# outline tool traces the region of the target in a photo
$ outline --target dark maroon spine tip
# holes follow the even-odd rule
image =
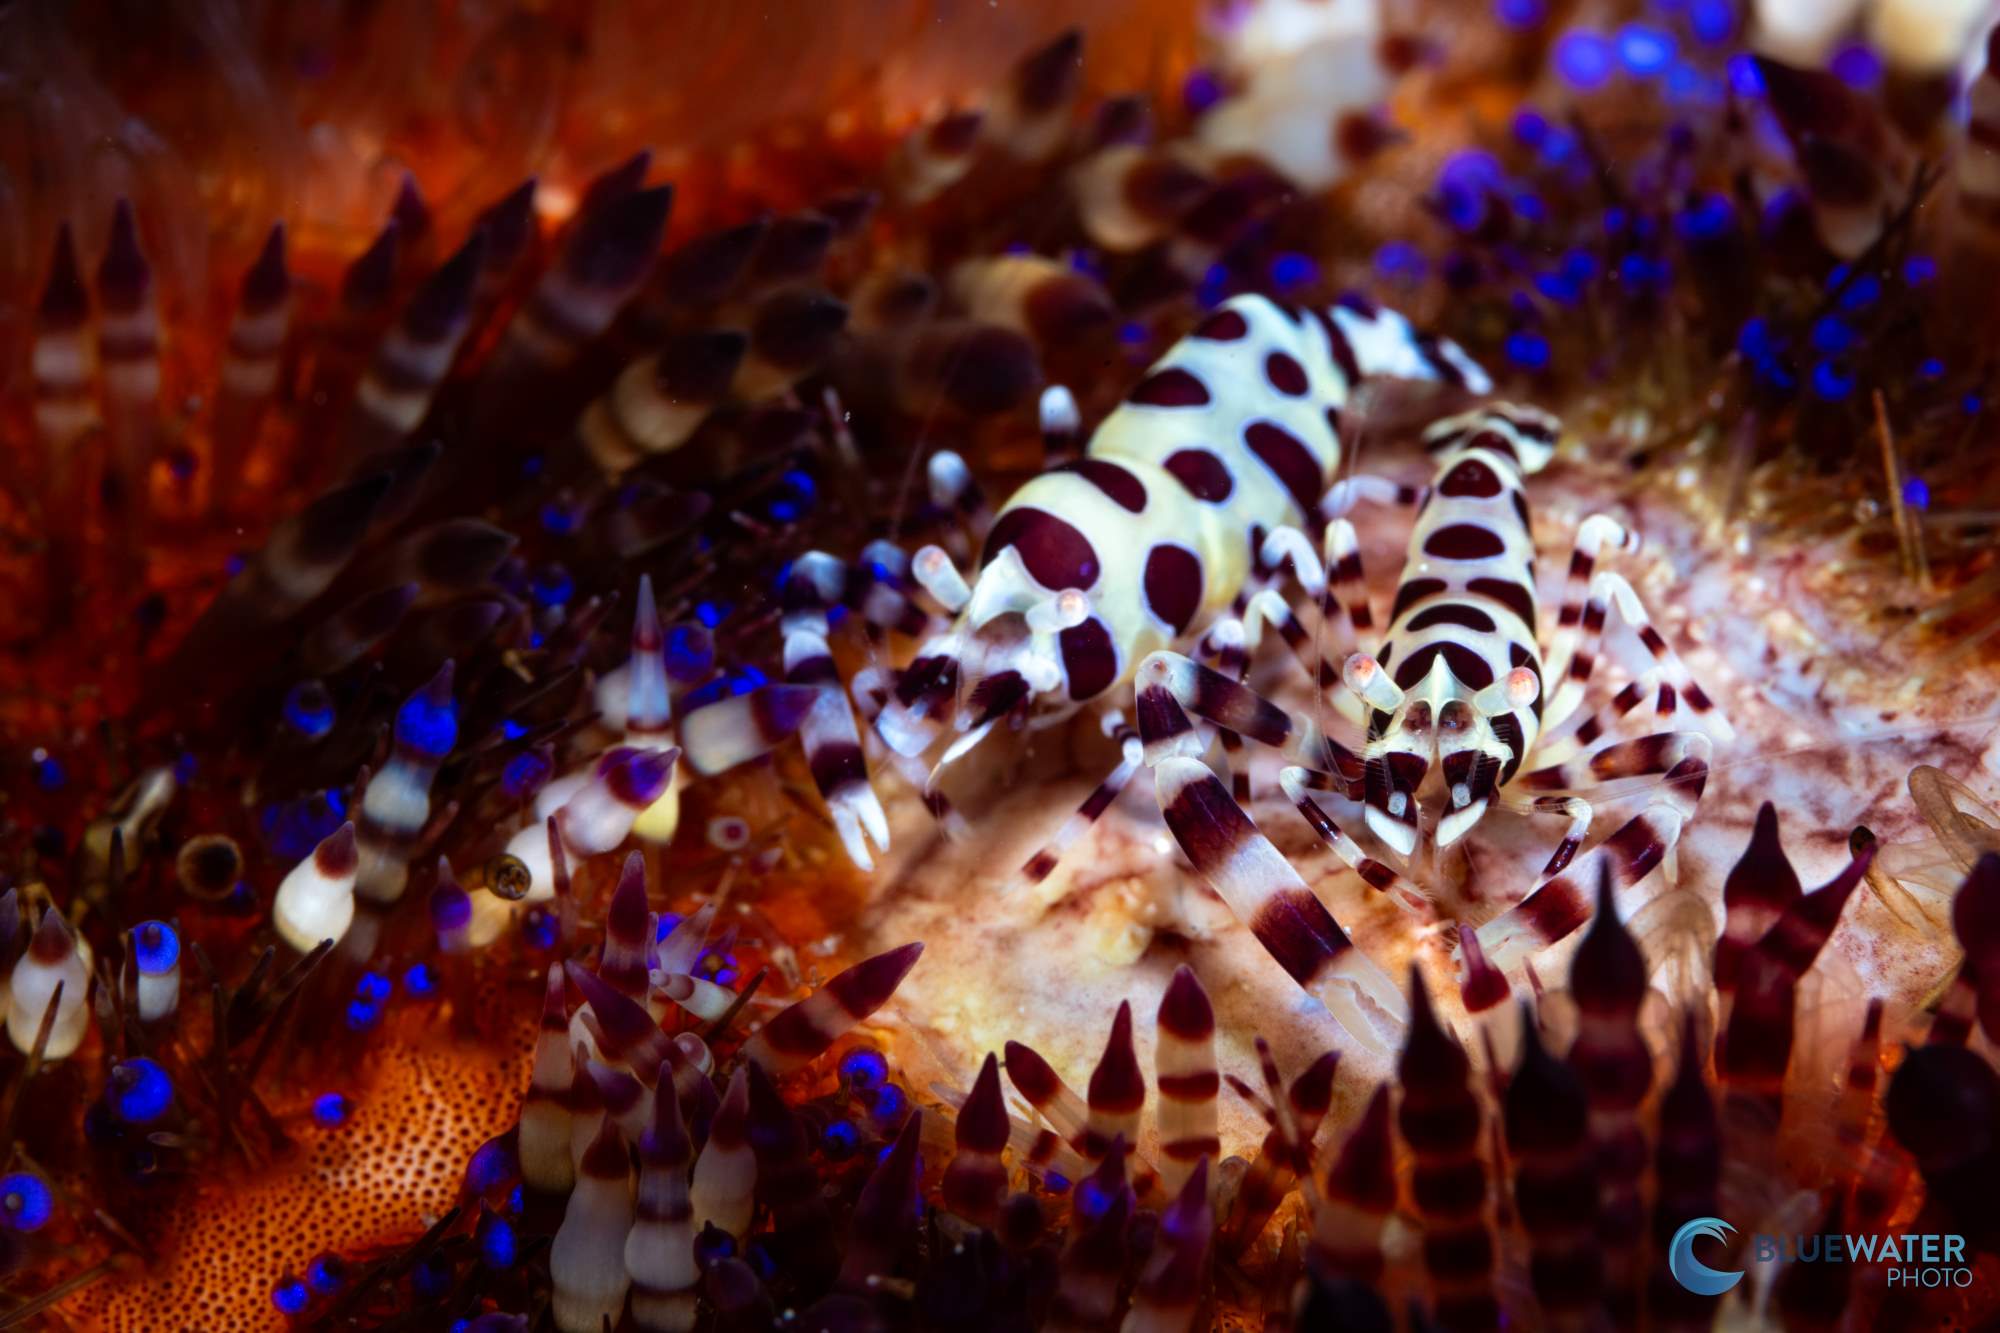
[[[1571,991],[1579,1006],[1587,1013],[1624,1014],[1635,1010],[1643,998],[1648,984],[1644,958],[1613,906],[1611,873],[1608,864],[1598,882],[1596,911],[1574,957],[1571,970]]]
[[[508,194],[487,207],[475,218],[474,226],[486,239],[482,267],[485,275],[504,276],[525,253],[534,237],[534,202],[538,179],[530,177]]]
[[[656,257],[674,199],[671,185],[629,193],[585,215],[565,248],[564,269],[578,285],[608,292],[622,291],[636,282]]]
[[[432,212],[423,197],[413,174],[405,172],[389,213],[389,220],[395,224],[405,246],[415,248],[430,231],[432,224]]]
[[[828,219],[833,224],[836,238],[854,235],[870,220],[880,203],[880,195],[875,190],[855,189],[830,197],[815,205],[814,211]]]
[[[1396,1205],[1397,1189],[1390,1117],[1391,1108],[1390,1085],[1385,1081],[1377,1087],[1357,1125],[1348,1135],[1327,1175],[1326,1188],[1328,1196],[1375,1214],[1386,1214]]]
[[[759,357],[784,370],[806,370],[822,360],[848,319],[848,306],[822,291],[787,291],[772,298],[759,306],[750,331],[750,345]]]
[[[353,873],[358,865],[354,824],[350,820],[317,846],[313,855],[316,869],[324,876],[336,879]]]
[[[1017,67],[1015,78],[1015,96],[1023,110],[1036,114],[1054,111],[1074,94],[1079,81],[1083,37],[1080,29],[1072,28],[1051,42],[1026,56]]]
[[[57,963],[68,957],[74,948],[74,938],[66,918],[54,906],[45,909],[35,933],[31,939],[28,952],[30,957],[46,965]]]
[[[847,1013],[858,1020],[871,1014],[890,998],[922,954],[924,945],[920,940],[904,945],[858,963],[832,979],[826,988]]]
[[[1061,1087],[1061,1080],[1047,1061],[1031,1048],[1010,1040],[1004,1047],[1004,1064],[1009,1079],[1029,1103],[1038,1107],[1043,1106],[1056,1097]]]
[[[1136,1112],[1144,1104],[1146,1087],[1133,1042],[1131,1008],[1129,1002],[1120,1003],[1104,1052],[1089,1081],[1086,1100],[1092,1109],[1117,1114]]]
[[[475,229],[456,253],[426,280],[413,297],[403,316],[403,327],[412,338],[420,342],[439,343],[449,339],[469,316],[486,242],[484,232]]]
[[[121,198],[115,206],[108,244],[97,273],[99,297],[108,311],[123,313],[137,309],[145,300],[151,278],[151,270],[141,250],[134,213],[129,200]]]
[[[960,323],[931,330],[920,336],[911,354],[911,371],[919,381],[937,387],[957,410],[975,418],[1001,414],[1026,403],[1041,382],[1040,357],[1033,343],[1021,333],[996,325]]]
[[[1293,1081],[1288,1092],[1288,1098],[1295,1113],[1299,1116],[1317,1122],[1331,1109],[1335,1079],[1341,1059],[1339,1050],[1325,1051]]]
[[[274,224],[257,259],[245,274],[240,289],[240,303],[243,313],[254,316],[268,313],[284,302],[290,291],[290,276],[286,266],[286,235],[284,223]]]
[[[618,199],[637,191],[643,184],[650,170],[652,155],[650,148],[641,148],[628,157],[601,172],[586,184],[577,212],[579,216],[587,215]]]
[[[769,218],[762,218],[695,238],[674,250],[664,261],[657,289],[668,304],[683,306],[709,305],[723,299],[739,282],[748,263],[771,224]]]
[[[583,1156],[578,1168],[580,1175],[600,1180],[615,1180],[629,1176],[630,1164],[626,1148],[615,1123],[607,1115]],[[660,1100],[673,1100],[669,1097]]]
[[[351,315],[364,315],[380,308],[389,298],[394,288],[400,243],[398,226],[392,221],[381,230],[366,250],[351,263],[343,275],[340,298],[342,308]]]
[[[718,401],[725,396],[749,345],[746,335],[737,330],[703,330],[673,337],[658,353],[655,385],[670,399],[678,402],[703,403]]]
[[[1511,993],[1511,988],[1504,975],[1486,957],[1472,926],[1460,924],[1459,936],[1464,969],[1461,993],[1465,1008],[1471,1013],[1484,1013],[1506,1000]]]
[[[754,285],[778,284],[803,280],[818,271],[835,236],[835,223],[830,219],[817,213],[810,212],[775,220],[766,231],[748,266],[747,280]]]
[[[1183,1041],[1198,1042],[1212,1037],[1215,1025],[1212,1005],[1196,973],[1185,963],[1176,968],[1163,996],[1158,1015],[1158,1022],[1162,1028]]]
[[[988,1053],[970,1094],[960,1113],[955,1128],[955,1142],[959,1148],[979,1152],[998,1153],[1006,1147],[1010,1138],[1011,1126],[1000,1083],[998,1058]]]
[[[41,295],[37,313],[39,322],[44,329],[64,331],[81,326],[89,315],[88,295],[81,278],[71,226],[65,221],[58,229],[48,278]]]

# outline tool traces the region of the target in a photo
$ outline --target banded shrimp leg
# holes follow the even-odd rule
[[[1705,786],[1713,744],[1733,740],[1733,729],[1652,622],[1635,590],[1622,575],[1593,568],[1603,547],[1636,551],[1637,535],[1601,513],[1580,524],[1566,578],[1564,601],[1549,658],[1560,682],[1544,716],[1545,727],[1507,790],[1536,795],[1535,806],[1561,802],[1572,823],[1541,881],[1518,903],[1477,929],[1477,943],[1493,966],[1504,971],[1535,950],[1560,940],[1588,920],[1599,874],[1607,875],[1614,890],[1629,889],[1659,865],[1672,877],[1672,855],[1683,826],[1693,817]],[[1629,717],[1650,694],[1656,699],[1655,718],[1669,722],[1685,706],[1702,730],[1662,730],[1589,748],[1602,734],[1601,713],[1580,711],[1612,612],[1634,633],[1647,659],[1611,704],[1616,718]],[[1591,820],[1588,792],[1616,779],[1660,775],[1646,809],[1571,862]]]
[[[835,607],[856,605],[872,642],[896,634],[924,637],[940,623],[914,599],[904,581],[914,572],[927,592],[950,594],[945,582],[926,583],[895,544],[882,540],[865,547],[859,573],[825,551],[809,551],[794,559],[779,586],[784,681],[688,714],[682,724],[690,764],[700,773],[717,773],[775,748],[798,733],[814,783],[850,860],[863,871],[873,869],[873,853],[889,849],[888,819],[869,777],[867,753],[856,717],[855,698],[871,716],[888,692],[871,672],[857,673],[852,698],[836,667],[831,645]],[[946,531],[976,542],[991,513],[969,470],[957,456],[941,451],[928,468],[932,506],[943,514]],[[951,832],[957,818],[945,802],[926,793],[932,812]],[[921,774],[912,781],[922,791]]]

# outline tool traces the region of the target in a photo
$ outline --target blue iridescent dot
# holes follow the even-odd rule
[[[133,930],[133,956],[136,967],[144,975],[159,975],[169,972],[177,965],[180,955],[180,943],[177,932],[169,924],[159,921],[145,921]]]
[[[510,1193],[507,1200],[507,1208],[513,1214],[518,1215],[524,1210],[524,1192],[522,1186],[516,1185]]]
[[[1626,256],[1619,264],[1620,279],[1630,288],[1642,290],[1665,286],[1670,276],[1668,266],[1662,261],[1645,255],[1634,253]]]
[[[563,505],[552,502],[543,506],[540,515],[541,524],[546,531],[556,535],[566,535],[574,529],[576,520],[572,511]]]
[[[298,683],[288,692],[283,708],[283,716],[288,725],[306,739],[317,739],[327,734],[333,726],[336,716],[332,700],[323,685],[316,681]]]
[[[312,1259],[308,1265],[306,1277],[312,1288],[321,1292],[331,1292],[340,1288],[345,1276],[345,1266],[337,1255],[323,1254]]]
[[[1627,70],[1640,77],[1650,77],[1661,73],[1672,63],[1678,47],[1670,32],[1639,23],[1629,23],[1620,30],[1617,40],[1619,58]]]
[[[683,699],[681,712],[687,713],[716,702],[728,695],[728,681],[726,677],[718,676],[685,694]]]
[[[733,1236],[717,1227],[708,1226],[695,1238],[694,1253],[698,1265],[704,1268],[723,1258],[733,1257],[735,1253],[735,1240]]]
[[[777,1266],[762,1239],[751,1242],[746,1249],[744,1258],[746,1263],[765,1281],[776,1275]]]
[[[455,705],[448,699],[441,703],[430,700],[427,689],[405,701],[399,710],[396,723],[397,742],[427,757],[441,759],[450,752],[457,739],[457,722]]]
[[[877,1120],[883,1122],[893,1122],[899,1118],[907,1105],[907,1098],[901,1088],[894,1084],[885,1083],[873,1093],[869,1107],[871,1115]]]
[[[1580,140],[1575,133],[1567,129],[1551,126],[1539,147],[1540,156],[1545,163],[1553,167],[1565,167],[1577,161],[1580,155]]]
[[[1495,14],[1502,22],[1512,27],[1523,28],[1531,27],[1541,22],[1546,13],[1545,0],[1495,0]]]
[[[828,1124],[822,1134],[822,1146],[825,1153],[836,1160],[843,1160],[853,1154],[859,1144],[860,1138],[859,1132],[850,1120],[840,1119]]]
[[[703,626],[711,629],[718,626],[727,613],[727,607],[711,601],[703,601],[695,607],[696,616]]]
[[[233,553],[224,561],[224,570],[228,576],[233,577],[241,573],[246,563],[244,555],[238,553]]]
[[[481,1218],[478,1237],[483,1262],[490,1269],[504,1269],[513,1266],[517,1253],[517,1238],[513,1227],[508,1221],[488,1212]]]
[[[1977,415],[1983,407],[1983,399],[1978,393],[1967,393],[1961,400],[1962,409],[1968,415]]]
[[[1726,233],[1733,224],[1735,216],[1733,205],[1726,196],[1712,192],[1691,203],[1677,218],[1677,226],[1684,238],[1695,241],[1710,240]]]
[[[1726,68],[1731,89],[1740,96],[1747,98],[1762,97],[1764,89],[1762,76],[1754,57],[1748,54],[1736,54],[1728,60]]]
[[[1318,266],[1307,256],[1295,252],[1278,255],[1272,262],[1270,268],[1272,282],[1279,288],[1290,288],[1305,285],[1316,281],[1318,277]]]
[[[63,786],[66,779],[65,771],[62,764],[52,756],[43,756],[34,764],[34,775],[36,784],[44,790],[58,790]]]
[[[46,1183],[34,1174],[23,1172],[0,1177],[0,1217],[13,1229],[25,1232],[37,1230],[48,1222],[53,1212],[53,1196]]]
[[[1523,220],[1530,223],[1539,223],[1547,219],[1546,207],[1539,196],[1526,192],[1519,192],[1512,197],[1511,204],[1514,213]]]
[[[1845,47],[1835,53],[1828,63],[1828,69],[1849,86],[1865,91],[1872,89],[1882,81],[1883,62],[1875,49],[1863,44],[1854,44]]]
[[[550,566],[538,572],[530,584],[530,590],[536,602],[545,607],[564,606],[575,594],[574,579],[564,567],[558,564]]]
[[[1056,1171],[1051,1170],[1046,1172],[1043,1178],[1043,1185],[1050,1193],[1065,1193],[1071,1188],[1071,1183],[1067,1177]]]
[[[1137,321],[1129,321],[1121,325],[1119,332],[1120,341],[1127,346],[1140,346],[1145,344],[1148,339],[1148,334],[1145,325]]]
[[[1538,370],[1545,368],[1550,360],[1550,348],[1547,339],[1540,334],[1524,330],[1508,335],[1505,344],[1505,351],[1509,360],[1525,369]]]
[[[1076,1186],[1074,1208],[1085,1219],[1098,1219],[1110,1208],[1112,1201],[1110,1194],[1102,1188],[1094,1178],[1087,1178]]]
[[[680,913],[667,912],[659,915],[656,925],[656,942],[665,940],[680,923],[684,919]]]
[[[147,1124],[164,1116],[173,1103],[173,1082],[163,1068],[150,1058],[138,1057],[113,1066],[116,1091],[114,1108],[121,1119],[132,1124]]]
[[[412,965],[404,974],[404,986],[411,995],[419,997],[428,997],[434,994],[436,986],[434,975],[426,964],[418,963]]]
[[[1918,365],[1917,372],[1920,377],[1927,380],[1935,380],[1940,378],[1944,375],[1946,367],[1941,359],[1934,357],[1926,359]]]
[[[751,665],[744,665],[730,676],[730,687],[733,693],[740,694],[746,693],[769,684],[769,677],[763,670]]]
[[[540,475],[546,465],[546,459],[544,455],[537,453],[528,456],[522,459],[520,467],[521,477],[532,479]]]
[[[1822,353],[1835,354],[1846,350],[1854,343],[1854,333],[1851,327],[1839,318],[1829,315],[1816,320],[1811,332],[1811,342],[1814,348]]]
[[[380,1006],[361,999],[355,999],[348,1004],[346,1011],[346,1021],[351,1030],[363,1030],[375,1024],[381,1016]]]
[[[356,995],[361,999],[379,1004],[388,1000],[393,993],[393,982],[386,976],[378,972],[370,971],[363,974],[356,983]]]
[[[1935,278],[1937,273],[1936,263],[1931,257],[1924,255],[1912,255],[1906,260],[1903,271],[1905,282],[1912,286],[1919,286],[1929,282]]]
[[[1189,74],[1183,85],[1182,94],[1183,104],[1191,114],[1199,115],[1222,98],[1222,88],[1214,75],[1209,71],[1197,69]]]
[[[1515,114],[1511,127],[1513,136],[1518,143],[1527,148],[1537,148],[1545,142],[1549,132],[1549,125],[1545,117],[1533,109],[1522,109]]]
[[[516,756],[503,768],[502,785],[509,796],[516,801],[524,800],[542,787],[547,782],[552,770],[551,762],[541,754],[532,751]]]
[[[523,933],[533,948],[545,950],[553,947],[557,939],[559,924],[551,913],[537,909],[527,914],[523,921]]]
[[[271,1293],[271,1301],[279,1311],[287,1315],[295,1315],[304,1311],[310,1301],[310,1292],[304,1283],[295,1277],[287,1275],[279,1280],[273,1287]]]
[[[484,1195],[508,1179],[515,1169],[513,1158],[500,1140],[487,1140],[475,1151],[467,1165],[467,1185],[473,1193]]]
[[[1377,271],[1387,276],[1415,279],[1423,277],[1428,268],[1428,263],[1420,248],[1406,241],[1392,241],[1384,244],[1378,249],[1374,258],[1374,265]]]
[[[1602,228],[1607,236],[1616,236],[1623,233],[1629,224],[1630,219],[1627,211],[1624,207],[1614,205],[1605,209],[1602,218]]]
[[[1724,86],[1720,81],[1699,68],[1684,61],[1678,61],[1665,72],[1665,91],[1672,102],[1682,105],[1708,105],[1723,101]]]
[[[1917,509],[1928,509],[1931,499],[1929,487],[1923,479],[1918,477],[1910,477],[1904,481],[1901,490],[1903,502],[1910,507]]]
[[[780,499],[771,502],[767,507],[768,514],[775,521],[782,523],[789,523],[797,520],[801,514],[801,507],[793,501]]]
[[[1881,282],[1874,273],[1864,273],[1849,283],[1843,291],[1840,300],[1841,309],[1851,311],[1865,309],[1879,299],[1881,292]]]
[[[1545,298],[1560,304],[1571,304],[1578,300],[1581,293],[1579,284],[1563,272],[1552,272],[1539,275],[1534,279],[1534,287]]]
[[[1692,0],[1687,9],[1689,26],[1696,40],[1704,45],[1715,46],[1727,43],[1735,32],[1735,12],[1731,0]]]
[[[450,1261],[440,1254],[431,1254],[412,1271],[412,1285],[417,1295],[422,1299],[431,1300],[441,1297],[449,1291],[455,1276]],[[457,1326],[463,1326],[468,1322],[460,1319]]]
[[[738,976],[736,969],[727,967],[717,971],[713,979],[717,984],[726,986],[734,983]]]
[[[881,1052],[866,1047],[850,1050],[839,1062],[839,1075],[845,1082],[858,1091],[870,1091],[882,1085],[888,1074],[887,1061]]]
[[[1824,360],[1815,365],[1811,380],[1813,390],[1820,397],[1829,401],[1838,401],[1846,398],[1852,391],[1855,385],[1855,376],[1833,360]]]
[[[1574,29],[1564,34],[1555,47],[1556,69],[1567,82],[1581,89],[1593,89],[1601,86],[1610,78],[1614,67],[1613,44],[1601,33],[1586,29]]]

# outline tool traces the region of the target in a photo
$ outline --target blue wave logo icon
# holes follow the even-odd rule
[[[1741,1270],[1721,1271],[1708,1267],[1693,1255],[1693,1243],[1698,1236],[1725,1242],[1736,1230],[1720,1218],[1704,1217],[1689,1221],[1678,1229],[1671,1242],[1668,1258],[1671,1275],[1685,1288],[1698,1295],[1711,1296],[1728,1292],[1740,1282],[1744,1274]]]

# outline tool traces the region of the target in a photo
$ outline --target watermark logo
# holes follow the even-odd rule
[[[1965,1262],[1965,1240],[1956,1233],[1834,1234],[1756,1234],[1752,1236],[1745,1258],[1752,1263],[1852,1263],[1876,1268],[1888,1286],[1943,1287],[1970,1287],[1974,1275]],[[1701,1296],[1718,1296],[1736,1287],[1745,1275],[1743,1270],[1717,1270],[1701,1262],[1694,1254],[1695,1241],[1704,1238],[1726,1243],[1736,1229],[1721,1218],[1700,1217],[1683,1224],[1674,1235],[1667,1254],[1671,1275],[1687,1290]]]
[[[1673,1237],[1669,1248],[1668,1261],[1671,1274],[1683,1287],[1698,1295],[1709,1296],[1720,1295],[1735,1287],[1745,1274],[1740,1270],[1721,1271],[1709,1267],[1694,1256],[1693,1245],[1697,1237],[1725,1241],[1736,1230],[1728,1223],[1714,1216],[1693,1219],[1680,1227]]]

